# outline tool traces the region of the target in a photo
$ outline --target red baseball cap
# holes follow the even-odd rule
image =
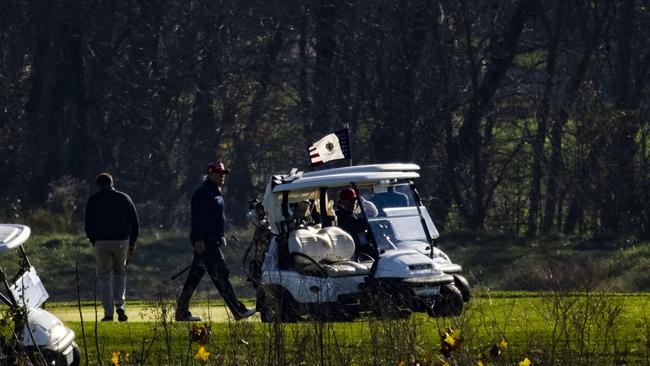
[[[349,187],[344,189],[340,192],[339,197],[340,199],[353,200],[357,198],[357,196],[355,190],[352,188]]]
[[[209,164],[207,168],[207,172],[208,174],[213,173],[229,174],[229,170],[225,168],[223,163],[219,162],[213,162]]]

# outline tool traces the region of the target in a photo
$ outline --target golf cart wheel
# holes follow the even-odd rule
[[[399,285],[383,284],[377,284],[369,289],[371,290],[365,292],[363,302],[365,307],[369,309],[377,318],[387,320],[402,319],[406,319],[410,317],[412,313],[413,305],[412,307],[413,300],[409,291],[404,291]]]
[[[433,312],[429,315],[440,317],[458,316],[461,315],[463,307],[463,297],[459,289],[452,284],[448,284],[440,287],[440,296],[437,300],[433,308]]]
[[[301,306],[296,302],[291,294],[287,290],[280,288],[260,288],[259,295],[261,306],[257,307],[261,314],[261,320],[266,323],[283,322],[293,323],[298,321],[302,318],[303,310]]]
[[[41,352],[33,351],[32,358],[35,365],[39,365],[44,364],[50,366],[50,365],[57,366],[62,365],[67,366],[67,362],[66,358],[63,354],[49,350],[41,350]]]
[[[34,365],[40,365],[44,364],[50,366],[58,366],[62,365],[64,366],[68,366],[67,360],[66,356],[62,353],[47,349],[41,349],[40,351],[34,347],[29,347],[28,351],[29,357],[33,362]],[[74,341],[72,344],[72,351],[73,358],[72,362],[69,366],[79,366],[81,363],[81,352],[79,347]]]
[[[283,290],[281,293],[281,322],[294,323],[300,321],[302,317],[305,312],[303,306],[299,304],[287,290]]]
[[[347,322],[351,321],[355,319],[354,315],[348,313],[345,308],[346,306],[345,304],[337,303],[323,303],[319,304],[316,304],[310,308],[309,313],[310,319],[315,321],[326,322]],[[358,312],[358,308],[354,310]]]
[[[470,286],[467,280],[467,279],[460,275],[456,274],[453,275],[454,279],[454,284],[460,291],[462,295],[464,303],[469,301],[471,296],[470,293]]]
[[[265,286],[261,286],[258,288],[257,303],[257,309],[260,313],[261,317],[261,321],[265,323],[271,323],[280,322],[280,310],[281,312],[280,306],[273,295],[273,290]]]
[[[73,342],[72,346],[73,348],[73,361],[70,366],[79,366],[81,363],[81,352],[80,347],[75,343],[77,342]]]

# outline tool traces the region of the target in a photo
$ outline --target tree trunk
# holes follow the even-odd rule
[[[593,14],[577,12],[576,19],[583,18],[591,20],[594,28],[584,30],[588,36],[578,65],[567,83],[567,87],[564,92],[564,98],[554,118],[551,130],[551,156],[548,174],[546,198],[542,231],[552,230],[556,212],[562,212],[562,207],[559,207],[558,188],[560,184],[559,177],[564,174],[562,164],[562,141],[565,127],[575,103],[581,85],[589,68],[592,56],[598,45],[606,19],[609,15],[610,3],[605,3],[602,14],[598,14],[599,8],[595,9]],[[572,220],[579,215],[573,211],[580,209],[581,203],[575,201],[580,193],[576,192],[573,198],[567,198],[571,201],[566,217],[567,222]],[[571,232],[576,225],[572,222],[568,222],[564,226],[564,232]],[[557,216],[557,227],[562,227],[561,217]],[[588,24],[587,21],[580,24]]]
[[[336,35],[337,31],[336,25],[338,4],[336,0],[321,0],[316,11],[316,26],[315,30],[316,44],[315,48],[317,57],[313,78],[314,114],[312,123],[309,127],[309,132],[317,138],[330,132],[333,118],[333,114],[335,89],[335,78],[336,72],[333,68],[334,56],[337,49]]]
[[[248,210],[247,202],[256,197],[252,176],[251,156],[254,146],[249,142],[256,139],[254,135],[263,113],[264,100],[268,95],[272,76],[275,70],[278,55],[283,45],[282,32],[278,29],[266,47],[266,52],[262,57],[262,64],[260,68],[259,85],[252,99],[248,122],[234,142],[233,148],[234,154],[232,164],[233,168],[230,179],[232,185],[238,188],[230,190],[229,199],[229,216],[235,225],[241,226],[246,223],[245,215]]]
[[[300,98],[300,111],[302,120],[303,134],[304,141],[308,144],[313,137],[311,133],[313,122],[311,115],[311,110],[312,106],[310,92],[310,83],[308,70],[309,56],[308,58],[309,48],[312,46],[307,42],[310,36],[309,25],[309,13],[310,9],[307,2],[302,8],[301,20],[299,24],[300,38],[298,43],[300,60],[298,84],[298,91]]]
[[[531,189],[529,195],[529,209],[527,221],[527,229],[526,236],[533,237],[537,235],[537,223],[541,197],[542,163],[546,160],[544,147],[546,138],[548,117],[550,114],[550,101],[553,91],[553,81],[555,74],[555,69],[557,62],[558,46],[563,22],[562,17],[564,10],[564,1],[561,0],[556,3],[556,7],[553,18],[549,36],[549,42],[546,66],[545,84],[542,99],[537,115],[537,131],[533,143],[533,152],[532,175]]]
[[[56,137],[54,131],[50,131],[45,121],[46,115],[47,89],[49,85],[52,55],[49,45],[50,41],[53,1],[43,1],[42,3],[34,6],[32,15],[35,31],[35,37],[32,52],[31,72],[29,82],[30,88],[24,108],[26,115],[27,145],[22,156],[25,160],[24,164],[29,165],[31,169],[25,169],[18,173],[22,182],[26,182],[25,192],[29,192],[27,202],[43,202],[47,195],[47,184],[46,159],[32,158],[36,151],[47,156],[53,155],[49,152],[50,138]],[[46,134],[44,131],[52,132]]]
[[[501,28],[492,35],[488,51],[487,68],[478,88],[471,97],[468,109],[458,135],[454,142],[455,146],[452,154],[456,156],[454,163],[459,165],[459,172],[465,172],[461,179],[471,180],[471,187],[470,198],[464,202],[472,202],[473,207],[468,212],[470,217],[463,217],[471,229],[482,229],[484,224],[487,211],[484,205],[485,184],[487,177],[483,176],[484,167],[482,159],[483,141],[480,131],[481,122],[492,105],[493,98],[509,67],[516,54],[517,45],[525,24],[536,10],[536,3],[530,1],[522,0],[517,3],[515,11],[505,27]],[[461,183],[455,182],[456,187]]]
[[[614,104],[619,113],[619,118],[611,133],[606,149],[606,157],[605,190],[602,201],[602,229],[605,234],[620,234],[635,229],[637,222],[637,201],[635,197],[636,189],[634,167],[634,159],[637,149],[635,138],[638,130],[638,122],[636,118],[639,101],[640,90],[644,90],[642,85],[633,84],[632,61],[632,41],[635,29],[635,0],[626,0],[621,3],[621,10],[616,37],[616,53],[614,81],[613,87],[615,94]]]
[[[71,144],[67,144],[69,157],[65,159],[70,165],[65,169],[74,177],[84,178],[92,174],[89,169],[88,118],[88,106],[86,92],[86,79],[82,48],[84,44],[80,15],[82,9],[80,0],[74,0],[67,3],[65,11],[67,20],[65,22],[67,35],[63,50],[63,56],[67,63],[67,82],[69,90],[68,97],[68,102],[73,112],[71,116],[72,123]]]

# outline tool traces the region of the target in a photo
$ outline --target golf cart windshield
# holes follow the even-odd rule
[[[0,283],[0,300],[7,305],[11,306],[15,305],[33,308],[38,307],[44,303],[48,298],[48,294],[37,273],[35,268],[30,264],[25,251],[22,246],[29,237],[31,232],[29,227],[23,225],[11,224],[0,224],[0,254],[12,252],[18,254],[18,259],[14,256],[3,255],[0,259],[0,273],[4,279]],[[9,274],[15,272],[12,278]]]
[[[417,204],[414,192],[409,183],[395,183],[391,184],[376,184],[370,187],[360,189],[362,205],[370,227],[379,250],[385,250],[412,246],[416,243],[429,244],[429,239],[434,239],[439,236],[438,232],[425,207]]]

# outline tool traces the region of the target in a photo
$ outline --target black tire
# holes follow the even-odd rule
[[[40,353],[34,349],[32,359],[35,365],[53,365],[57,366],[62,365],[67,365],[67,360],[65,356],[61,353],[55,352],[51,350],[43,350],[42,349]]]
[[[257,309],[260,313],[261,317],[261,321],[264,323],[271,323],[280,322],[281,320],[280,314],[281,310],[280,305],[276,300],[275,295],[274,297],[272,289],[265,286],[261,286],[258,288],[257,303]]]
[[[463,309],[463,297],[459,289],[452,284],[442,285],[440,291],[440,296],[437,300],[433,308],[433,312],[432,316],[441,317],[460,316]]]
[[[302,318],[303,314],[303,310],[301,306],[297,303],[293,297],[288,291],[284,290],[281,294],[280,304],[281,304],[281,322],[292,323],[299,322]]]
[[[81,363],[81,352],[79,346],[73,341],[72,346],[73,362],[69,365],[67,363],[67,358],[61,353],[46,349],[42,349],[41,352],[34,348],[29,349],[30,357],[33,361],[35,365],[40,365],[44,363],[46,365],[65,366],[79,366]]]
[[[376,284],[369,289],[365,294],[365,299],[363,299],[364,306],[371,311],[373,315],[380,319],[390,320],[399,319],[406,319],[410,317],[413,311],[413,299],[410,291],[406,291],[399,285],[385,284]]]
[[[261,320],[266,323],[283,322],[291,323],[300,321],[304,314],[304,308],[297,303],[293,297],[287,290],[280,288],[260,288],[258,291],[258,299],[261,299],[258,309],[261,314]]]
[[[75,343],[77,342],[73,342],[72,346],[73,348],[73,361],[71,365],[69,366],[79,366],[81,363],[81,352],[80,347]]]
[[[322,303],[318,304],[313,304],[309,309],[309,315],[311,320],[322,322],[348,322],[354,320],[355,317],[347,313],[344,308],[345,306],[344,304],[336,303]]]
[[[460,275],[456,274],[453,275],[454,279],[454,284],[460,291],[462,295],[463,299],[464,302],[468,302],[470,299],[471,295],[471,291],[469,283],[468,283],[467,279]]]

